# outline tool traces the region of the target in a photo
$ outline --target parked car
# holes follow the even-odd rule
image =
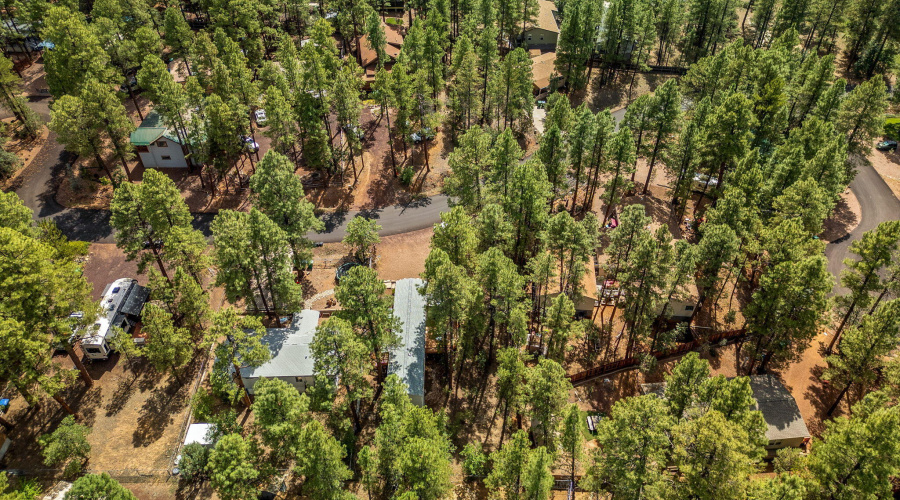
[[[876,144],[876,149],[880,151],[896,151],[898,146],[898,142],[894,140],[885,140]]]
[[[435,135],[431,128],[426,127],[421,130],[417,132],[412,133],[410,136],[411,141],[415,144],[419,144],[424,140],[430,140],[434,139]]]
[[[696,192],[708,192],[714,190],[718,185],[718,181],[717,177],[700,173],[696,173],[692,181],[691,189]]]
[[[266,125],[267,119],[266,113],[264,109],[257,109],[254,113],[255,118],[257,125],[262,127]]]
[[[252,139],[254,138],[247,136],[241,136],[241,141],[244,146],[248,152],[254,153],[259,150],[259,146],[257,142]]]
[[[133,90],[137,90],[138,86],[138,83],[135,76],[128,77],[127,83],[120,86],[119,91],[124,93],[128,93],[129,89]]]

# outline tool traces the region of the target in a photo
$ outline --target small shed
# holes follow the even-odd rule
[[[284,328],[269,328],[260,341],[270,350],[271,359],[259,367],[249,367],[241,369],[241,376],[250,395],[254,393],[253,387],[260,378],[277,378],[290,384],[302,393],[315,383],[314,364],[314,359],[310,351],[310,345],[313,340],[320,316],[319,311],[304,310],[294,314],[290,327]]]
[[[408,387],[408,393],[413,404],[424,406],[425,380],[426,303],[424,298],[419,292],[418,288],[424,284],[423,280],[416,278],[400,279],[395,283],[393,312],[394,316],[398,318],[401,324],[399,334],[402,343],[390,353],[390,363],[388,367],[388,373],[397,375]]]
[[[189,425],[183,442],[183,446],[196,443],[200,444],[206,447],[210,447],[214,446],[215,442],[212,438],[215,432],[215,425],[210,423],[196,423]]]
[[[152,110],[131,135],[130,141],[137,151],[139,160],[144,168],[185,168],[189,166],[188,159],[186,155],[186,146],[174,131],[166,125],[163,116]]]

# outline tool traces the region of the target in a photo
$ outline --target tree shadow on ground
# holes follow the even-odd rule
[[[182,371],[183,384],[170,375],[166,384],[156,386],[153,393],[145,402],[136,423],[136,428],[133,434],[133,444],[137,447],[147,446],[162,437],[166,428],[174,422],[174,418],[183,408],[189,404],[191,382],[201,364],[200,358],[195,358],[188,368]]]

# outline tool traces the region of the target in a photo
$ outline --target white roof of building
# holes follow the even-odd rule
[[[241,368],[241,375],[245,378],[308,376],[314,375],[314,359],[310,352],[310,345],[314,337],[320,315],[318,311],[304,310],[294,314],[291,326],[287,328],[269,328],[260,341],[269,348],[271,358],[267,363],[255,368]]]
[[[183,444],[185,446],[189,444],[196,443],[206,446],[210,446],[214,444],[214,442],[211,438],[215,428],[214,424],[208,423],[194,423],[189,426],[184,439]]]
[[[397,280],[395,287],[393,313],[402,322],[398,333],[401,338],[401,343],[399,347],[391,352],[391,361],[387,372],[397,374],[408,387],[408,394],[424,397],[425,361],[425,339],[426,331],[425,322],[426,318],[425,299],[418,291],[418,287],[424,284],[423,280],[415,278]]]

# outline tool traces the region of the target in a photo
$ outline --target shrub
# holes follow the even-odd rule
[[[185,481],[190,482],[200,479],[205,476],[209,455],[209,449],[198,443],[192,443],[183,447],[178,465],[180,475]]]
[[[6,179],[10,177],[21,167],[22,163],[18,156],[13,153],[0,149],[0,179]]]
[[[480,445],[473,443],[468,443],[463,449],[461,453],[463,460],[463,465],[466,476],[481,476],[485,475],[486,471],[487,456]]]
[[[100,474],[92,474],[86,475],[74,481],[72,487],[65,495],[64,500],[70,500],[101,499],[108,500],[136,500],[134,494],[106,473]]]
[[[406,166],[401,172],[399,177],[400,183],[404,186],[409,186],[411,183],[415,174],[414,170],[411,166]]]
[[[76,423],[74,417],[70,415],[64,419],[56,430],[51,433],[42,435],[38,441],[41,447],[45,466],[56,466],[65,464],[64,469],[64,474],[70,477],[80,473],[83,463],[87,458],[91,448],[86,438],[90,431],[89,427]]]
[[[900,140],[900,117],[894,117],[885,119],[885,123],[883,128],[884,132],[884,136],[894,140]]]

